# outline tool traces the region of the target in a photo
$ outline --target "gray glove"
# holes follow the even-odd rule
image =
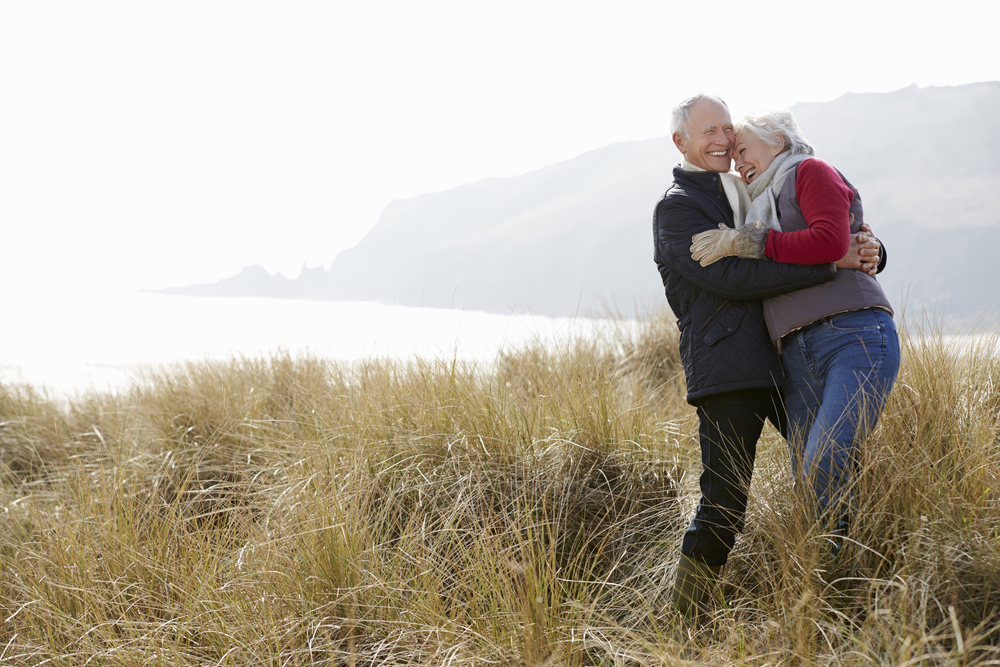
[[[727,256],[734,256],[757,259],[763,258],[764,246],[768,230],[760,221],[745,225],[737,230],[720,223],[719,230],[712,230],[693,235],[690,251],[694,260],[698,261],[703,267],[711,264]]]

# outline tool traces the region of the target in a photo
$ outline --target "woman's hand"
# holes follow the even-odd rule
[[[837,269],[856,269],[864,271],[872,276],[876,275],[880,256],[881,245],[872,232],[870,226],[863,224],[858,233],[852,234],[850,246],[847,254],[836,263]],[[855,217],[851,213],[850,220],[852,225]]]

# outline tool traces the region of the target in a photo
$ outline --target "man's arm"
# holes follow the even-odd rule
[[[657,252],[661,261],[674,271],[700,288],[723,298],[739,300],[770,297],[823,283],[833,278],[836,269],[829,264],[807,266],[733,257],[726,257],[704,268],[692,258],[690,252],[691,239],[694,234],[717,228],[690,200],[664,198],[656,207]]]

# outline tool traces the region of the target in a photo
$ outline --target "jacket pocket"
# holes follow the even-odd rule
[[[729,302],[725,308],[720,310],[712,320],[706,324],[703,342],[711,347],[720,340],[736,332],[747,310],[745,303],[737,302]]]

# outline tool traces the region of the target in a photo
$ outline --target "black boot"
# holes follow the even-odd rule
[[[704,610],[713,594],[717,592],[718,580],[722,566],[709,566],[681,553],[678,564],[676,577],[672,595],[673,606],[683,617],[694,622],[699,623]]]

